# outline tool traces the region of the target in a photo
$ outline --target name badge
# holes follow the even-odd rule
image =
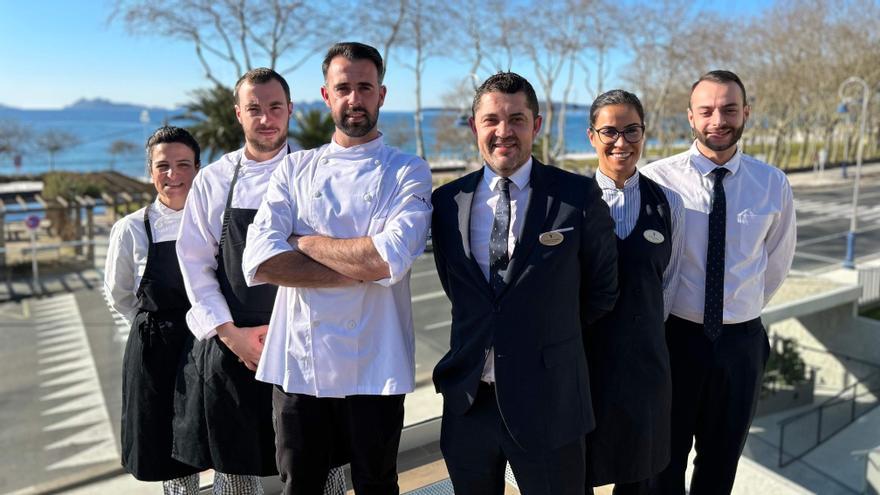
[[[650,242],[655,244],[659,244],[663,242],[665,238],[662,233],[651,229],[647,229],[643,234],[644,238]]]
[[[539,242],[543,245],[548,246],[555,246],[563,242],[564,236],[561,232],[555,231],[551,231],[540,234],[539,238]]]

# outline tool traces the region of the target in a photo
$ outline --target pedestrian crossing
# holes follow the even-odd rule
[[[797,223],[799,227],[819,224],[835,220],[849,220],[852,215],[852,203],[848,201],[834,201],[811,199],[804,199],[794,198],[794,204],[798,219]],[[867,225],[873,224],[880,225],[880,203],[873,201],[867,201],[857,207],[858,220],[860,224]]]
[[[75,298],[71,293],[53,297],[33,300],[30,305],[34,318],[38,347],[38,375],[40,379],[40,400],[43,404],[41,414],[45,421],[43,431],[48,433],[63,432],[65,436],[49,435],[54,439],[42,447],[46,452],[59,452],[59,458],[45,467],[47,471],[86,466],[98,463],[118,461],[119,455],[111,423],[88,338]]]

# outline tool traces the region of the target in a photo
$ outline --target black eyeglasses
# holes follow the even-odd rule
[[[632,144],[640,142],[644,135],[645,125],[633,125],[621,130],[609,126],[598,129],[591,127],[589,128],[597,133],[601,142],[604,144],[613,144],[617,141],[618,137],[622,135],[625,141]]]

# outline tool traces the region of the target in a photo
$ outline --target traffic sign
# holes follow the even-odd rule
[[[34,230],[38,229],[41,221],[40,217],[36,215],[29,215],[25,220],[25,224],[29,229]]]

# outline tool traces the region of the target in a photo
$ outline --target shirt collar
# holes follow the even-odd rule
[[[160,201],[157,196],[153,204],[153,210],[158,213],[160,217],[177,213],[182,212],[182,210],[175,210],[165,205]]]
[[[695,140],[689,151],[691,164],[704,176],[708,176],[717,166],[722,166],[728,170],[730,176],[734,176],[738,170],[740,166],[742,155],[742,150],[739,146],[732,158],[722,165],[718,165],[713,162],[702,154],[697,147]]]
[[[529,185],[533,160],[532,161],[531,155],[528,160],[516,171],[509,178],[518,188],[521,192]],[[484,164],[483,180],[492,192],[494,191],[497,184],[501,177],[496,174],[488,165]]]
[[[613,179],[608,177],[597,168],[594,178],[601,189],[618,189]],[[625,180],[623,190],[630,189],[636,186],[639,180],[639,173],[637,169],[633,175]]]
[[[275,163],[279,161],[288,154],[288,146],[285,141],[285,145],[281,148],[277,154],[268,160],[260,162],[247,158],[245,152],[245,148],[241,148],[241,165],[245,167],[254,167],[271,164]]]
[[[378,151],[384,147],[384,140],[381,132],[378,137],[368,142],[350,147],[344,147],[337,143],[334,136],[325,152],[325,156],[339,156],[350,159],[355,159],[374,156]]]

